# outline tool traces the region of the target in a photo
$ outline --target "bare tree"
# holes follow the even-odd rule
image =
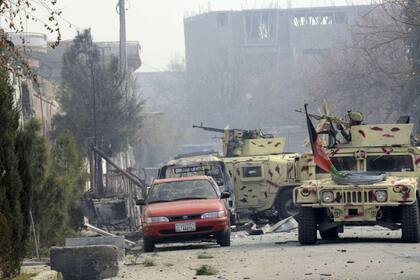
[[[417,49],[410,49],[408,42],[413,39],[414,21],[407,22],[407,2],[389,1],[375,7],[351,28],[352,38],[351,44],[341,49],[332,51],[330,55],[317,58],[314,62],[316,70],[306,74],[306,84],[311,83],[315,99],[327,98],[337,110],[344,112],[349,109],[363,111],[372,122],[394,121],[400,114],[412,114],[416,123],[420,122],[418,110],[420,102],[420,97],[413,84],[417,84],[419,80],[417,75],[416,64],[411,53]]]

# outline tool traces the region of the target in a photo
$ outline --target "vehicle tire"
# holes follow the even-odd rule
[[[320,231],[320,235],[323,240],[334,240],[338,239],[338,227],[336,227],[331,229],[323,231]]]
[[[298,239],[301,245],[308,245],[315,244],[317,240],[317,222],[316,218],[315,211],[314,209],[305,207],[301,207],[299,212],[298,225]]]
[[[143,251],[146,252],[153,252],[155,248],[155,244],[150,238],[146,237],[144,237],[143,240],[144,248],[143,246]]]
[[[237,219],[236,214],[232,214],[232,213],[233,212],[229,211],[229,216],[230,226],[235,225],[236,225],[236,221]]]
[[[405,205],[401,206],[402,237],[402,241],[408,243],[418,243],[420,240],[420,228],[419,207],[419,203],[417,199],[414,204],[410,205]]]
[[[276,200],[275,206],[279,214],[280,219],[284,219],[289,217],[292,216],[296,216],[299,212],[299,208],[295,207],[293,203],[293,188],[287,188],[281,192]]]
[[[229,228],[228,230],[220,234],[217,239],[217,243],[222,247],[227,247],[231,245],[231,232]]]

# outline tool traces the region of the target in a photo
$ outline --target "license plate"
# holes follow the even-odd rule
[[[196,229],[196,224],[192,222],[193,223],[181,223],[175,224],[175,232],[188,232],[195,231]]]

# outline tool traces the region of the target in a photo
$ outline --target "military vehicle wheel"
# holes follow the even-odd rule
[[[336,227],[331,229],[323,231],[320,231],[320,235],[323,240],[334,240],[338,239],[338,227]]]
[[[401,206],[402,236],[402,241],[409,243],[418,243],[420,240],[420,229],[419,206],[418,199],[414,204],[410,205],[405,205]]]
[[[143,251],[146,252],[153,252],[155,248],[155,244],[150,238],[144,237],[143,240],[143,246],[144,244]]]
[[[316,219],[315,210],[314,209],[305,207],[301,207],[299,212],[298,221],[298,239],[300,243],[300,244],[305,245],[315,244],[317,240],[317,223]]]
[[[284,219],[288,217],[297,215],[299,212],[299,208],[295,207],[294,203],[293,202],[293,188],[288,188],[283,191],[280,194],[276,201],[275,205],[281,219]]]
[[[230,229],[219,235],[219,237],[217,239],[217,243],[222,247],[227,247],[231,245],[231,233]]]

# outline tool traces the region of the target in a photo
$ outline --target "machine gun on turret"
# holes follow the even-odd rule
[[[271,134],[267,134],[263,133],[261,129],[249,130],[237,129],[233,129],[227,128],[223,129],[203,126],[203,122],[199,125],[193,125],[193,128],[199,128],[208,131],[220,133],[224,134],[222,138],[223,144],[224,155],[228,157],[235,156],[240,156],[255,152],[255,149],[252,151],[250,144],[255,146],[257,141],[249,142],[252,140],[273,139],[275,137]],[[262,144],[258,144],[259,148],[266,147]],[[277,149],[274,153],[278,153]],[[272,143],[274,141],[267,141]]]
[[[330,115],[329,110],[329,105],[325,99],[323,106],[323,115],[308,114],[309,117],[319,121],[317,128],[317,132],[320,134],[328,134],[328,147],[332,148],[336,146],[336,144],[341,142],[337,138],[337,133],[336,129],[339,130],[346,143],[350,143],[352,138],[351,135],[351,127],[362,124],[364,117],[361,112],[353,111],[347,111],[347,115],[343,118],[336,117]],[[295,112],[306,114],[301,110],[295,110]]]

